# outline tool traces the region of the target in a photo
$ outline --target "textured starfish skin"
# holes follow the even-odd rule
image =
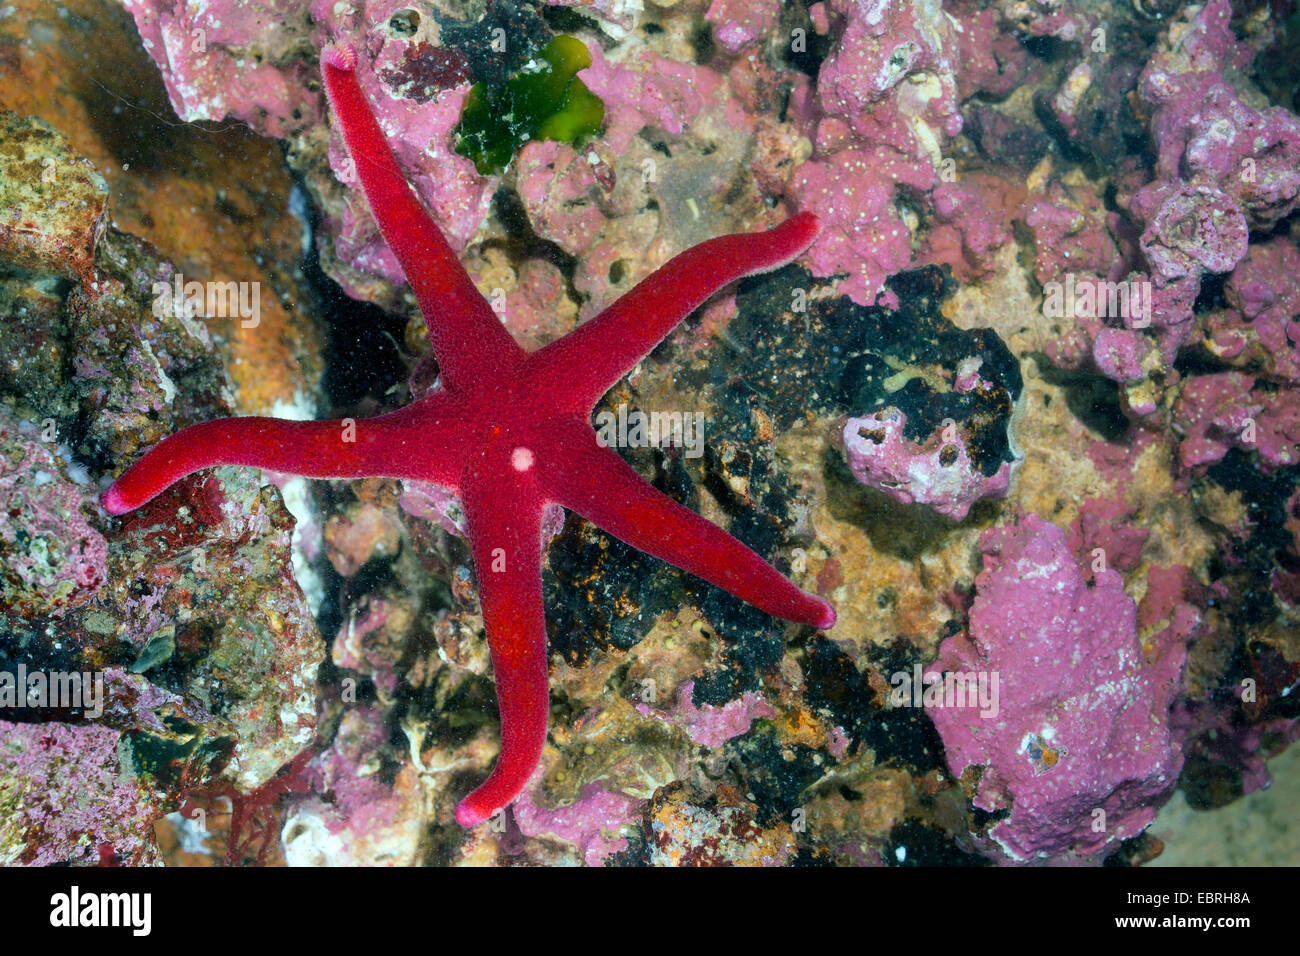
[[[828,603],[797,588],[744,544],[652,487],[613,451],[598,444],[589,419],[598,399],[708,297],[738,278],[781,266],[808,247],[820,227],[812,214],[799,214],[765,233],[721,236],[676,256],[597,317],[531,355],[517,344],[480,293],[406,182],[361,92],[353,49],[335,46],[322,54],[325,87],[373,213],[418,299],[441,374],[441,387],[390,414],[357,421],[300,422],[258,417],[220,419],[187,428],[156,445],[105,492],[102,503],[111,514],[130,512],[195,470],[218,465],[245,465],[315,478],[393,477],[434,483],[455,491],[464,507],[499,700],[501,747],[493,772],[456,809],[457,820],[468,827],[486,819],[516,798],[540,760],[547,733],[549,693],[541,569],[544,553],[542,518],[547,506],[560,504],[638,549],[686,570],[775,616],[820,628],[832,627],[836,615]]]

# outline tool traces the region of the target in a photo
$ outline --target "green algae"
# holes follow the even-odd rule
[[[480,174],[500,173],[524,144],[536,138],[571,143],[600,130],[604,117],[604,104],[575,74],[592,63],[587,47],[575,37],[561,35],[556,37],[518,73],[500,85],[476,84],[468,94],[456,132],[456,152],[472,160]]]

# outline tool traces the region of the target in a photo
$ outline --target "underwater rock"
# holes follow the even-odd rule
[[[933,670],[998,680],[995,713],[980,712],[971,700],[947,700],[926,710],[942,736],[951,773],[961,777],[974,767],[973,805],[998,816],[987,837],[1011,860],[1094,858],[1141,832],[1172,792],[1182,766],[1182,756],[1169,728],[1169,707],[1180,686],[1188,635],[1175,631],[1145,647],[1138,639],[1136,609],[1115,570],[1098,571],[1088,586],[1062,529],[1032,514],[1015,525],[988,530],[981,539],[984,567],[977,580],[968,633],[945,640]]]
[[[1266,471],[1300,462],[1300,393],[1295,390],[1275,391],[1255,391],[1256,378],[1237,372],[1226,372],[1193,377],[1183,386],[1173,413],[1173,426],[1184,437],[1179,446],[1179,460],[1186,469],[1221,461],[1231,447],[1258,452],[1260,467]]]
[[[1244,214],[1232,199],[1214,187],[1202,184],[1175,186],[1156,184],[1139,192],[1132,200],[1131,211],[1148,224],[1140,240],[1141,249],[1161,285],[1207,272],[1229,273],[1244,257],[1248,242],[1248,229]]]
[[[919,503],[929,505],[937,512],[958,521],[964,520],[972,503],[985,497],[1004,497],[1010,486],[1012,463],[1004,461],[994,475],[986,476],[974,467],[960,428],[956,422],[939,426],[934,433],[918,444],[903,437],[908,416],[893,406],[862,418],[850,418],[844,426],[843,440],[850,469],[859,482],[889,494],[903,504]]]
[[[764,36],[778,23],[781,13],[781,3],[777,0],[713,0],[704,16],[713,26],[715,41],[730,54],[737,54]]]
[[[381,708],[358,706],[347,710],[330,749],[313,762],[308,772],[313,795],[292,801],[281,832],[286,862],[292,866],[410,866],[418,864],[425,825],[423,809],[426,804],[424,785],[415,769],[406,762],[394,773],[386,767],[387,725]],[[330,794],[328,801],[316,794]]]
[[[933,219],[925,236],[923,249],[917,257],[917,262],[949,265],[957,281],[965,283],[991,278],[997,273],[993,258],[1001,248],[1014,241],[1012,223],[1024,195],[999,177],[974,172],[955,183],[939,183],[929,196],[933,207]]]
[[[0,110],[0,260],[6,271],[32,274],[38,277],[56,276],[88,283],[91,277],[96,244],[107,226],[108,186],[97,170],[85,159],[75,153],[66,138],[40,121]]]
[[[1135,525],[1136,510],[1121,500],[1106,498],[1093,498],[1080,505],[1078,517],[1069,527],[1068,539],[1071,549],[1085,567],[1085,574],[1091,582],[1100,571],[1110,567],[1122,572],[1127,572],[1137,568],[1141,560],[1143,547],[1150,535],[1150,529]]]
[[[161,796],[124,766],[119,750],[120,733],[106,728],[55,723],[19,725],[0,720],[0,861],[7,865],[157,865],[160,861],[152,837],[152,820],[162,814],[155,808]]]
[[[884,290],[884,279],[911,264],[911,227],[898,212],[895,201],[900,193],[924,194],[935,185],[945,141],[961,132],[963,121],[959,110],[955,60],[959,48],[954,27],[937,3],[868,2],[833,0],[828,6],[838,38],[818,75],[816,98],[809,106],[807,120],[815,152],[797,171],[790,188],[791,197],[823,218],[823,231],[806,256],[819,278],[845,274],[840,290],[860,304],[873,305]]]
[[[832,153],[824,159],[815,158],[798,167],[791,187],[792,195],[802,207],[815,210],[823,219],[823,232],[806,255],[815,276],[847,275],[839,284],[843,292],[859,304],[871,305],[884,293],[883,302],[894,303],[883,286],[886,278],[911,264],[911,232],[895,206],[896,192],[907,189],[922,193],[933,184],[933,171],[926,161],[908,158],[889,145],[878,145],[867,149],[851,148]]]
[[[1227,0],[1210,0],[1201,7],[1191,6],[1173,23],[1140,78],[1139,93],[1151,112],[1151,133],[1158,152],[1157,175],[1166,182],[1182,181],[1213,186],[1231,197],[1247,217],[1251,229],[1266,231],[1300,205],[1300,119],[1281,106],[1258,108],[1258,93],[1234,88],[1235,79],[1253,55],[1248,46],[1237,42],[1230,24],[1232,10]]]
[[[161,628],[171,625],[197,643],[187,665],[189,690],[232,726],[239,739],[230,775],[244,792],[258,788],[311,742],[317,721],[316,673],[325,653],[313,618],[293,572],[290,556],[291,519],[274,488],[262,486],[256,472],[230,468],[177,486],[124,520],[121,534],[110,545],[110,568],[115,587],[113,599],[122,637],[140,652]],[[160,549],[174,556],[164,563],[156,559]],[[233,579],[243,583],[238,590],[224,585]]]
[[[755,718],[775,716],[775,712],[764,701],[762,695],[754,692],[747,692],[719,707],[708,704],[697,707],[693,700],[694,681],[686,681],[678,689],[675,709],[664,712],[655,710],[643,703],[637,704],[637,710],[644,716],[653,716],[682,728],[694,743],[716,749],[732,738],[747,733]]]
[[[826,297],[800,268],[789,268],[742,283],[737,299],[742,314],[730,324],[730,335],[748,343],[751,387],[778,428],[786,428],[809,410],[846,416],[841,436],[854,478],[907,504],[916,500],[960,522],[976,499],[1005,495],[1022,454],[1015,447],[1012,418],[1023,385],[1017,362],[992,329],[958,330],[939,313],[940,302],[952,288],[935,268],[897,275],[886,288],[900,303],[898,310],[859,307],[846,296]],[[725,407],[736,399],[720,395]],[[783,367],[798,369],[791,378]]]
[[[32,423],[17,421],[9,409],[0,404],[0,499],[5,505],[0,517],[0,602],[8,612],[33,617],[63,617],[69,609],[92,600],[108,577],[107,544],[102,534],[89,523],[84,512],[91,510],[96,489],[82,467],[72,461],[68,448],[58,445],[52,418],[45,430]]]
[[[1245,257],[1228,278],[1224,290],[1228,308],[1209,313],[1200,319],[1204,332],[1204,348],[1220,361],[1289,388],[1300,386],[1300,323],[1296,318],[1300,313],[1300,252],[1293,241],[1284,236],[1251,245]]]
[[[767,829],[755,821],[755,805],[728,788],[719,788],[709,800],[696,802],[683,786],[660,789],[650,809],[652,841],[650,863],[659,866],[779,866],[789,862],[795,852],[794,836],[788,823],[779,823]]]
[[[421,486],[396,482],[323,486],[320,623],[332,638],[324,688],[315,683],[324,650],[286,559],[289,522],[276,491],[223,470],[178,490],[185,514],[120,525],[62,507],[45,537],[101,536],[108,577],[16,618],[0,659],[105,664],[118,673],[103,724],[132,762],[112,771],[145,794],[135,825],[179,804],[173,775],[192,772],[200,786],[274,787],[285,757],[302,756],[311,787],[280,832],[290,862],[975,864],[974,845],[993,860],[1097,862],[1142,827],[1176,780],[1208,806],[1264,784],[1264,758],[1293,738],[1300,569],[1298,256],[1287,223],[1296,208],[1294,119],[1251,89],[1258,35],[1233,36],[1222,2],[1176,12],[1154,0],[1106,11],[1060,0],[836,0],[823,4],[578,2],[458,5],[374,1],[128,2],[181,117],[236,118],[281,139],[305,190],[287,217],[285,192],[264,196],[294,241],[231,245],[226,219],[204,212],[170,219],[167,257],[207,263],[205,241],[291,273],[306,240],[349,295],[409,311],[403,278],[371,222],[316,86],[318,44],[336,38],[358,48],[362,85],[413,184],[512,333],[533,349],[567,330],[695,240],[761,225],[799,207],[818,213],[826,231],[803,265],[741,282],[647,359],[603,404],[699,410],[708,420],[699,461],[675,449],[627,450],[638,471],[837,603],[840,627],[816,638],[763,618],[576,520],[556,528],[545,585],[555,714],[542,776],[498,823],[465,833],[451,825],[450,797],[496,754],[489,664],[454,498]],[[37,426],[52,417],[68,453],[42,441],[69,504],[86,474],[106,474],[170,430],[255,401],[247,358],[276,350],[261,334],[235,348],[222,326],[148,314],[147,289],[180,267],[109,227],[98,240],[98,273],[13,271],[0,285],[4,346],[31,359],[0,372],[0,395]],[[530,140],[501,176],[482,176],[451,148],[467,89],[511,76],[561,25],[580,34],[594,61],[580,76],[607,104],[605,132],[582,145]],[[945,666],[996,668],[1003,678],[1000,718],[884,705],[888,676],[936,655]],[[1152,285],[1142,307],[1046,315],[1069,281]],[[160,103],[130,98],[113,128],[126,141]],[[981,528],[1025,511],[1042,515],[984,537],[986,571],[972,584]],[[73,638],[57,649],[40,637],[57,616]],[[418,321],[398,347],[417,356],[426,346]],[[89,799],[110,802],[115,781],[96,775]],[[427,356],[412,375],[416,394],[434,381]],[[1182,690],[1179,655],[1190,641],[1197,657]],[[1258,700],[1235,697],[1245,676],[1258,681]],[[305,412],[316,394],[306,379],[294,401]],[[506,30],[508,54],[493,53],[495,27]],[[154,212],[190,206],[167,192]],[[227,186],[233,217],[249,206]],[[305,330],[308,306],[285,313]]]
[[[283,137],[291,127],[308,77],[308,65],[301,56],[308,42],[309,23],[302,0],[236,0],[212,3],[184,1],[177,3],[154,0],[123,0],[123,5],[134,18],[145,48],[159,67],[176,114],[184,121],[238,119],[267,135]]]
[[[513,804],[512,813],[521,834],[525,837],[540,837],[559,840],[572,845],[577,849],[583,862],[589,866],[601,866],[612,855],[627,850],[629,840],[619,832],[636,820],[645,801],[603,788],[597,784],[588,784],[574,803],[553,809],[537,806],[529,789]]]

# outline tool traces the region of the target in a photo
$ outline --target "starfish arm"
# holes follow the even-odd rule
[[[532,359],[541,381],[541,388],[566,410],[588,414],[600,397],[652,350],[678,324],[721,288],[743,277],[767,271],[790,262],[810,245],[820,229],[818,218],[810,213],[800,213],[768,232],[736,234],[715,238],[682,252],[645,279],[599,315],[536,353]]]
[[[115,516],[136,509],[185,476],[205,468],[224,465],[249,466],[306,477],[335,479],[376,476],[417,478],[454,488],[460,475],[457,455],[438,450],[457,447],[458,418],[449,407],[443,416],[438,416],[438,395],[377,418],[355,420],[295,421],[264,417],[223,418],[191,426],[164,439],[114,482],[101,498],[105,508]]]
[[[801,590],[749,548],[717,526],[658,491],[610,449],[598,446],[588,434],[585,441],[565,441],[566,465],[563,474],[553,478],[547,492],[551,498],[626,543],[720,587],[757,608],[781,618],[824,629],[832,627],[836,616],[831,604]]]
[[[547,664],[547,642],[541,583],[543,502],[533,493],[509,484],[508,475],[482,477],[467,484],[463,494],[486,634],[489,641],[500,716],[500,752],[490,776],[458,805],[455,818],[462,826],[473,826],[487,819],[516,798],[539,763],[545,745],[549,715],[549,684]]]
[[[356,53],[350,46],[328,47],[321,56],[325,87],[372,212],[384,238],[396,256],[421,307],[444,381],[452,388],[521,361],[524,353],[475,286],[439,229],[404,178],[397,161],[365,99],[356,74]]]

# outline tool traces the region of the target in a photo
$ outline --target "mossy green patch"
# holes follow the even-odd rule
[[[599,130],[604,120],[604,105],[575,74],[592,63],[588,48],[573,36],[556,37],[519,72],[500,85],[476,84],[467,97],[456,133],[456,152],[472,160],[480,174],[500,173],[524,144],[535,138],[572,143]]]

